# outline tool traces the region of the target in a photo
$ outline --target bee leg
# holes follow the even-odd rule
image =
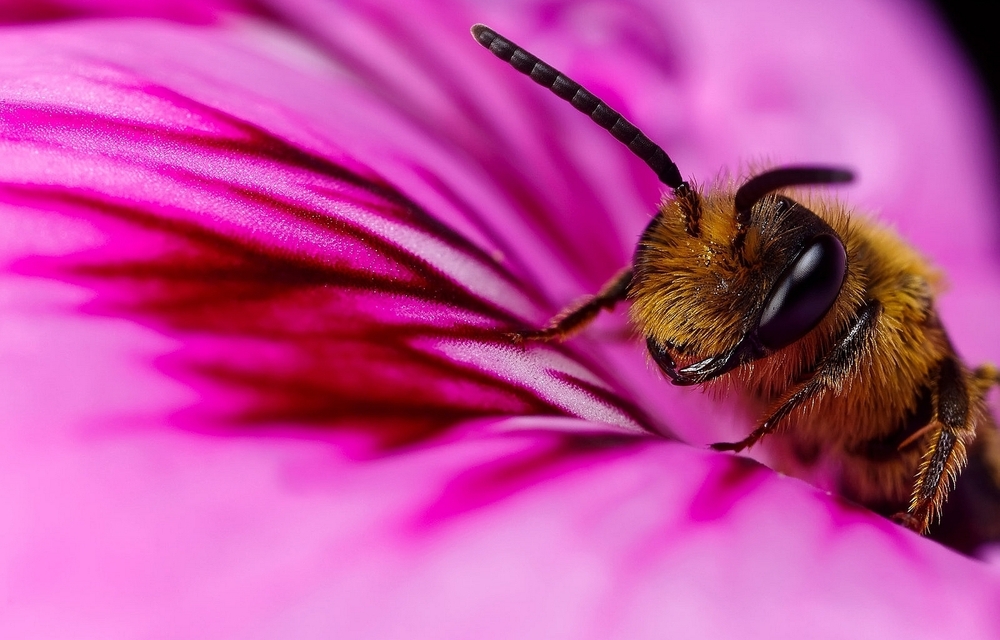
[[[604,309],[611,309],[619,302],[626,298],[632,278],[632,266],[620,270],[596,295],[583,298],[568,306],[553,318],[544,329],[524,331],[511,334],[515,342],[563,340],[586,327]]]
[[[765,436],[775,431],[790,413],[807,401],[819,397],[829,389],[837,389],[854,370],[856,362],[865,353],[865,349],[882,307],[878,301],[869,301],[859,311],[853,322],[841,337],[838,342],[820,361],[804,381],[796,385],[777,403],[777,407],[749,436],[738,442],[732,443],[724,442],[711,445],[714,450],[739,452],[753,445]]]
[[[979,555],[985,546],[1000,543],[1000,432],[984,400],[980,407],[975,426],[976,438],[968,448],[969,461],[954,489],[949,493],[940,523],[932,526],[931,537],[946,545],[969,555]],[[995,370],[988,366],[973,371],[973,388],[980,387],[984,396],[996,382]]]
[[[932,522],[940,518],[943,505],[967,461],[967,447],[975,438],[979,406],[985,393],[996,381],[996,371],[991,367],[981,367],[967,377],[956,359],[951,355],[940,362],[936,379],[935,408],[930,443],[923,456],[917,473],[908,510],[893,517],[896,521],[921,534],[926,534]]]

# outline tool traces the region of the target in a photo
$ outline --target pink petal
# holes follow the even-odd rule
[[[4,311],[0,316],[4,483],[0,559],[7,575],[0,630],[12,637],[712,637],[996,637],[998,582],[993,570],[757,464],[663,440],[622,435],[670,429],[697,443],[745,424],[693,394],[673,391],[650,371],[638,346],[620,339],[621,315],[564,348],[516,351],[497,338],[496,329],[538,323],[572,297],[592,290],[626,261],[659,190],[647,172],[602,132],[478,48],[465,31],[474,20],[486,20],[592,87],[663,142],[685,172],[702,179],[763,150],[778,160],[839,161],[858,167],[863,182],[844,197],[882,211],[950,272],[956,291],[942,302],[956,341],[971,360],[992,357],[991,328],[967,317],[976,293],[985,312],[999,299],[984,228],[991,211],[981,114],[960,64],[924,13],[903,3],[774,4],[770,5],[529,4],[508,15],[460,5],[279,4],[267,13],[290,32],[244,17],[212,13],[208,26],[118,19],[7,27],[0,45],[4,164],[0,166]],[[373,446],[394,448],[392,455],[369,458]]]

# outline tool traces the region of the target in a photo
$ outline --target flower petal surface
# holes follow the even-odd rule
[[[715,2],[331,3],[293,0],[255,4],[50,3],[37,10],[0,3],[0,216],[0,392],[2,485],[0,632],[9,637],[428,637],[978,637],[997,638],[1000,583],[993,569],[751,461],[693,447],[748,428],[736,409],[660,380],[616,311],[566,345],[515,347],[503,332],[540,325],[571,299],[597,290],[628,258],[663,189],[645,167],[599,128],[480,48],[467,34],[472,22],[485,21],[598,93],[666,148],[684,172],[703,184],[749,160],[829,162],[854,166],[862,179],[839,196],[893,224],[948,272],[952,290],[940,303],[956,345],[971,362],[1000,357],[992,316],[999,301],[991,159],[979,97],[957,55],[922,6],[903,2]]]

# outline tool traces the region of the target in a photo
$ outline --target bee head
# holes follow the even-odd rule
[[[775,192],[790,186],[849,181],[852,174],[842,170],[800,167],[775,169],[751,178],[738,188],[720,187],[702,194],[684,184],[663,205],[638,242],[630,291],[632,319],[646,335],[648,348],[655,362],[676,385],[705,383],[741,365],[769,355],[801,339],[820,323],[838,298],[847,274],[847,252],[839,235],[825,220],[796,200]]]
[[[713,190],[704,196],[692,190],[668,155],[624,117],[570,78],[486,26],[478,24],[471,28],[474,38],[495,55],[586,114],[646,163],[675,194],[663,206],[643,235],[636,252],[629,289],[633,320],[645,332],[652,357],[675,384],[699,384],[797,341],[819,323],[836,300],[845,279],[847,258],[842,240],[820,217],[792,199],[773,193],[789,186],[850,181],[850,172],[829,168],[795,167],[772,170],[753,177],[737,189]]]

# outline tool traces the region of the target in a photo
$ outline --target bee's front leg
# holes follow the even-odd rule
[[[595,295],[586,297],[570,305],[554,317],[544,329],[523,331],[510,334],[516,342],[563,340],[586,327],[603,309],[611,309],[619,302],[626,298],[633,273],[630,265],[620,271]]]
[[[893,517],[896,521],[921,534],[926,534],[932,522],[940,518],[941,510],[967,459],[967,446],[974,440],[980,419],[985,392],[997,381],[997,372],[991,367],[981,367],[968,376],[954,356],[949,356],[940,362],[936,378],[935,409],[933,419],[928,426],[931,436],[917,473],[908,510]]]
[[[808,400],[815,399],[829,389],[838,387],[856,368],[857,361],[866,351],[865,347],[871,338],[882,305],[876,301],[870,301],[860,308],[853,321],[830,352],[825,355],[805,380],[792,388],[777,404],[766,419],[747,437],[736,443],[716,443],[710,446],[717,451],[733,451],[738,452],[753,445],[765,436],[777,430],[790,414]]]

